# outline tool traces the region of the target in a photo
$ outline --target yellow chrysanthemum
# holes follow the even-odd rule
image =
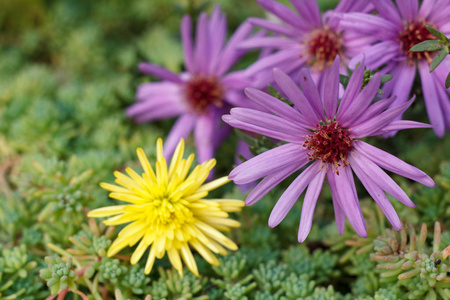
[[[156,258],[161,259],[167,251],[170,262],[177,271],[182,275],[182,259],[192,273],[198,276],[197,266],[189,246],[193,247],[207,262],[217,266],[219,262],[213,253],[226,254],[226,249],[237,250],[237,245],[220,231],[227,231],[232,227],[240,227],[240,222],[228,218],[228,212],[240,211],[244,204],[242,200],[222,199],[203,199],[212,190],[230,181],[226,176],[204,184],[209,173],[216,163],[215,158],[195,167],[193,171],[188,175],[194,157],[192,153],[187,159],[183,159],[184,147],[184,141],[180,140],[168,168],[163,153],[163,140],[157,139],[157,151],[156,174],[153,170],[141,148],[137,148],[137,154],[144,171],[142,177],[130,168],[125,170],[128,175],[118,172],[114,173],[118,186],[106,183],[100,183],[101,187],[111,192],[110,197],[131,204],[106,207],[90,211],[88,217],[111,217],[103,222],[111,226],[129,223],[120,233],[107,252],[108,257],[113,256],[126,247],[139,243],[131,257],[131,264],[137,263],[141,258],[148,247],[151,247],[145,267],[145,274],[150,273]]]

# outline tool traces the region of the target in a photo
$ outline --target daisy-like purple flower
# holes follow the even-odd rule
[[[250,18],[249,22],[254,25],[263,28],[276,34],[275,36],[267,36],[252,38],[242,43],[241,47],[247,49],[278,49],[279,51],[265,57],[246,70],[250,73],[267,68],[277,67],[288,73],[294,72],[306,65],[312,67],[312,74],[316,83],[320,81],[321,71],[331,65],[338,54],[341,58],[342,72],[346,69],[348,61],[374,41],[374,37],[352,33],[348,33],[340,29],[338,18],[332,17],[330,10],[322,16],[316,0],[290,0],[295,11],[274,0],[258,0],[259,5],[281,20],[282,24],[259,18]],[[367,0],[342,0],[333,11],[341,13],[346,12],[361,11],[365,12],[370,11],[372,6]]]
[[[433,52],[408,52],[411,47],[425,40],[435,39],[424,26],[428,25],[444,32],[447,36],[450,35],[450,0],[424,0],[420,6],[417,0],[397,0],[396,5],[390,0],[377,0],[372,2],[379,13],[375,15],[356,13],[344,14],[340,23],[345,30],[361,34],[369,35],[377,38],[376,42],[355,58],[351,65],[355,65],[364,54],[368,68],[375,69],[384,66],[381,72],[393,75],[393,79],[383,87],[387,95],[397,95],[397,100],[392,104],[394,105],[406,102],[410,94],[416,74],[418,69],[426,107],[429,119],[437,136],[443,137],[446,130],[450,130],[450,104],[449,95],[450,91],[445,89],[445,79],[450,70],[450,57],[445,58],[438,68],[431,73],[429,72],[430,64],[434,56]]]
[[[240,71],[228,72],[233,65],[247,52],[236,47],[251,34],[252,26],[247,23],[241,25],[226,44],[227,30],[226,16],[221,12],[220,8],[216,5],[210,17],[203,13],[199,16],[196,32],[195,44],[192,37],[192,25],[191,18],[186,15],[181,22],[181,34],[186,72],[180,74],[176,74],[162,67],[149,63],[142,63],[138,66],[141,72],[161,78],[164,81],[147,83],[140,85],[136,93],[137,102],[127,109],[127,115],[134,118],[138,123],[179,116],[166,141],[164,151],[165,155],[170,156],[181,138],[185,138],[193,131],[199,163],[203,162],[213,157],[215,149],[230,131],[230,127],[221,121],[221,116],[229,111],[230,107],[236,105],[245,106],[248,101],[243,93],[243,89],[248,86],[253,86],[252,82],[255,78],[254,73]]]
[[[233,170],[228,177],[238,184],[243,184],[265,177],[251,192],[246,199],[246,205],[254,204],[289,175],[311,163],[291,184],[280,197],[270,215],[269,226],[277,226],[284,218],[302,193],[307,188],[303,203],[298,238],[299,242],[303,242],[311,229],[313,213],[326,176],[331,189],[338,233],[342,234],[346,217],[359,235],[366,237],[366,229],[356,190],[353,175],[353,171],[383,211],[395,229],[400,230],[401,224],[397,214],[385,193],[389,194],[407,206],[414,207],[413,203],[402,189],[384,172],[382,168],[431,187],[435,185],[433,180],[422,171],[383,151],[361,140],[365,137],[377,135],[400,129],[430,127],[428,124],[394,119],[409,107],[413,100],[390,107],[395,100],[395,96],[372,103],[381,83],[380,74],[375,74],[368,84],[361,90],[364,74],[363,64],[357,67],[351,78],[340,102],[339,101],[339,55],[324,76],[328,86],[319,90],[311,78],[310,71],[305,68],[300,71],[300,89],[287,74],[278,69],[274,69],[274,79],[281,90],[294,105],[293,107],[257,89],[249,88],[245,90],[247,96],[256,103],[265,107],[270,113],[246,108],[233,108],[230,115],[223,116],[224,121],[236,128],[253,132],[286,142],[286,144],[267,151],[245,162]]]

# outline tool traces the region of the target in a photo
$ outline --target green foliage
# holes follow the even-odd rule
[[[72,291],[76,291],[77,289],[76,282],[78,277],[72,268],[72,261],[70,258],[65,261],[63,261],[60,257],[56,256],[57,257],[46,257],[45,260],[48,265],[47,269],[42,269],[40,272],[40,277],[47,281],[47,285],[50,289],[52,295],[58,294],[59,292],[68,288]]]

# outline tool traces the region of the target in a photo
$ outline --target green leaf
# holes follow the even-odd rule
[[[430,51],[434,51],[441,50],[444,46],[437,41],[439,40],[427,40],[425,41],[424,41],[411,47],[409,51],[412,52]]]
[[[446,79],[445,84],[446,89],[450,88],[450,73],[449,73]]]
[[[381,82],[382,84],[387,82],[391,80],[393,77],[393,76],[389,74],[384,74],[386,75],[382,75],[381,78]]]
[[[445,48],[443,51],[442,49],[434,59],[431,64],[430,68],[430,72],[432,72],[443,60],[446,56],[447,54],[445,50]]]
[[[348,84],[350,79],[349,77],[344,75],[340,74],[340,83],[345,87],[347,87]]]
[[[446,39],[445,35],[436,29],[427,25],[426,26],[427,30],[434,36],[437,38],[445,41]]]

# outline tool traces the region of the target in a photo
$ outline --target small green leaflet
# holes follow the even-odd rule
[[[431,51],[435,51],[443,49],[444,45],[440,44],[437,40],[427,40],[425,41],[420,43],[413,46],[409,51],[412,52]]]
[[[447,55],[447,51],[444,49],[440,51],[436,57],[435,57],[430,66],[430,72],[432,72],[443,60],[446,56]]]
[[[449,73],[446,79],[445,84],[446,89],[450,88],[450,73]]]

